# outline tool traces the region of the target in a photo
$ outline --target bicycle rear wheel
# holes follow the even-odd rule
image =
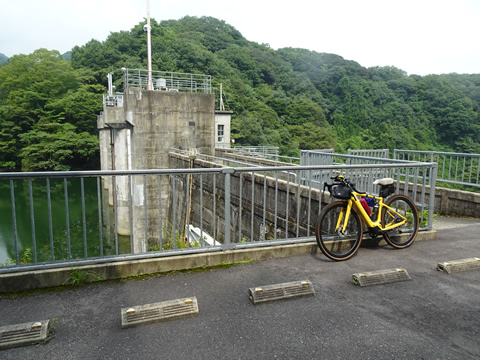
[[[360,245],[363,233],[363,226],[358,214],[354,208],[352,208],[349,217],[347,226],[344,232],[341,231],[343,227],[344,223],[343,219],[347,208],[347,202],[339,201],[327,205],[321,212],[316,228],[316,237],[318,245],[323,253],[329,258],[336,261],[347,260],[355,254]],[[339,229],[336,229],[340,215],[342,217],[340,223]]]
[[[386,205],[393,209],[394,211],[384,208],[382,216],[382,225],[385,226],[403,221],[402,217],[407,218],[407,222],[404,224],[394,229],[383,234],[384,238],[388,244],[395,248],[400,249],[405,248],[411,245],[417,236],[419,225],[418,212],[414,203],[409,197],[402,195],[395,195],[387,199]]]

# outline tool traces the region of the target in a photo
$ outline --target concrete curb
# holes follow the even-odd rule
[[[16,273],[0,274],[0,293],[4,293],[60,286],[68,281],[72,274],[72,269],[84,272],[87,281],[92,281],[99,277],[103,280],[110,280],[139,275],[162,273],[213,266],[251,260],[255,261],[309,254],[317,251],[316,241],[298,244],[232,250],[208,253],[184,255],[100,264],[89,265],[20,272]],[[438,236],[437,231],[433,230],[418,233],[416,241],[429,240],[436,240]],[[377,245],[376,240],[365,238],[361,244],[367,246]],[[386,244],[382,239],[378,245]]]

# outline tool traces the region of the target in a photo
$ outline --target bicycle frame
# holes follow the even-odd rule
[[[373,195],[363,194],[355,192],[352,192],[351,198],[348,201],[346,209],[342,209],[339,215],[336,226],[336,231],[339,231],[340,227],[343,234],[346,230],[352,207],[358,212],[361,218],[368,228],[377,228],[383,232],[394,229],[408,222],[408,219],[384,203],[384,199]],[[379,206],[376,219],[372,220],[369,216],[357,196],[373,198],[377,200]],[[391,222],[382,227],[381,220],[381,215],[383,212],[383,208],[391,214],[396,216],[401,219],[401,221],[395,222]],[[343,219],[343,227],[341,225]]]

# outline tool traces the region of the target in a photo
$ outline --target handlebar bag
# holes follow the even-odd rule
[[[331,195],[336,198],[341,199],[350,199],[352,191],[347,185],[340,184],[338,185],[333,185],[331,188]]]

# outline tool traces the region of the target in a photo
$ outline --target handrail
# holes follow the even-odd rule
[[[153,90],[191,92],[212,93],[212,80],[210,75],[173,72],[159,71],[151,71],[153,86]],[[146,88],[148,80],[148,70],[140,69],[124,69],[124,76],[125,88],[133,87]]]
[[[252,246],[270,246],[274,244],[288,244],[313,240],[314,224],[325,201],[320,190],[315,188],[313,175],[318,172],[339,173],[354,173],[359,181],[367,181],[376,169],[386,169],[396,175],[397,192],[409,193],[421,211],[433,209],[434,185],[427,190],[430,200],[426,201],[426,184],[421,181],[428,174],[430,184],[434,184],[436,164],[425,162],[397,162],[377,164],[285,166],[259,166],[204,168],[40,172],[22,172],[0,173],[0,183],[4,184],[3,206],[11,209],[11,235],[4,237],[10,260],[6,261],[0,250],[0,273],[81,264],[144,258],[210,251],[227,250]],[[223,245],[212,247],[202,243],[197,247],[188,245],[184,248],[181,241],[184,224],[193,224],[214,237]],[[295,183],[291,177],[281,179],[283,173],[307,174],[304,184]],[[433,210],[427,218],[422,230],[431,229]],[[177,156],[176,161],[188,163],[190,159],[186,154]],[[62,212],[57,218],[66,218],[61,225],[52,213],[52,209]],[[414,175],[414,182],[407,186],[405,173]],[[31,257],[25,264],[23,260],[27,247],[31,252]],[[185,211],[195,204],[190,216],[185,217]],[[51,229],[52,222],[65,228]],[[43,227],[43,236],[33,236]],[[87,183],[90,191],[84,191]]]

